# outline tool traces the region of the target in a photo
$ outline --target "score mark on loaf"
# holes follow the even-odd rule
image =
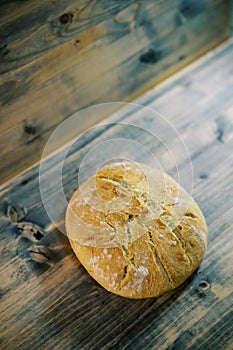
[[[108,165],[101,169],[92,177],[82,184],[72,197],[69,203],[66,214],[66,230],[71,245],[76,255],[82,264],[93,278],[106,289],[111,292],[127,298],[143,298],[159,296],[175,288],[181,284],[195,271],[202,261],[206,247],[208,234],[205,220],[201,211],[190,195],[174,180],[166,174],[139,163],[121,162]]]

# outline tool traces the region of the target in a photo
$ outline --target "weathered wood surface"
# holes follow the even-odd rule
[[[174,124],[183,138],[190,153],[194,171],[193,181],[194,187],[193,195],[206,216],[209,229],[209,242],[205,258],[198,271],[182,286],[169,295],[157,299],[137,300],[129,300],[110,294],[92,280],[76,259],[65,236],[52,226],[42,204],[39,191],[38,166],[32,168],[1,187],[0,215],[1,235],[1,349],[121,349],[175,350],[182,349],[233,349],[233,311],[232,307],[233,295],[233,242],[232,238],[233,220],[233,151],[233,42],[231,41],[211,53],[147,94],[137,101],[165,115],[170,122]],[[169,173],[176,176],[176,172],[172,163],[164,161],[163,156],[168,153],[155,138],[128,125],[107,124],[100,130],[92,130],[70,150],[64,166],[63,175],[64,190],[68,198],[77,186],[77,174],[79,166],[87,152],[105,140],[120,137],[132,139],[149,148],[158,158]],[[145,112],[135,107],[134,113],[124,109],[106,121],[122,121],[146,128],[156,134],[157,120],[149,110]],[[170,150],[175,155],[180,175],[189,176],[188,158],[181,153],[176,154],[178,142],[170,137],[170,128],[161,128],[161,137],[165,138]],[[56,179],[54,175],[61,157],[60,151],[47,160],[48,170],[41,174],[42,180],[46,178],[50,185],[47,194],[48,201],[52,203],[56,195],[55,191]],[[142,161],[148,161],[142,145],[141,152],[131,155]],[[102,155],[96,153],[96,159]],[[119,151],[125,152],[123,147]]]
[[[39,160],[44,146],[49,136],[57,125],[68,116],[78,110],[97,103],[113,101],[127,101],[131,100],[213,47],[228,37],[230,33],[230,0],[188,0],[102,1],[74,0],[64,1],[34,0],[30,1],[2,1],[0,7],[0,63],[1,137],[0,158],[1,167],[0,180],[2,182]],[[80,119],[79,132],[103,119],[106,115],[96,115],[91,118]],[[57,147],[66,141],[63,137]]]

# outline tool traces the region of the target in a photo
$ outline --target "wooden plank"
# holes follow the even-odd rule
[[[233,244],[232,240],[233,214],[232,182],[233,164],[233,100],[231,92],[233,88],[232,71],[233,42],[224,45],[136,101],[139,105],[123,108],[106,120],[104,127],[91,129],[71,148],[64,165],[63,174],[64,191],[68,199],[77,186],[77,171],[85,155],[105,140],[121,137],[130,139],[148,147],[162,163],[167,150],[146,132],[135,128],[141,127],[158,134],[158,119],[149,108],[165,112],[168,121],[174,124],[185,142],[191,157],[194,171],[193,176],[194,186],[193,195],[202,209],[207,220],[209,231],[209,243],[204,260],[197,272],[182,286],[170,294],[157,299],[129,300],[108,293],[91,279],[76,259],[65,236],[51,224],[40,198],[38,164],[1,186],[0,216],[1,238],[1,333],[1,349],[38,349],[42,347],[48,349],[168,349],[232,349],[233,343],[232,305],[233,289],[232,265],[233,261]],[[57,208],[59,203],[55,203],[57,179],[55,175],[62,158],[63,147],[47,159],[47,167],[41,175],[41,180],[46,179],[49,183],[46,199]],[[176,159],[180,174],[189,179],[189,165],[187,155],[177,152],[178,139],[172,139],[172,128],[160,127],[159,136],[165,140]],[[151,158],[142,146],[135,156],[144,162]],[[174,164],[165,162],[164,167],[171,174],[176,176]],[[119,145],[119,154],[125,154],[122,140]],[[141,110],[140,105],[147,106],[146,112]],[[168,100],[174,108],[167,108]],[[111,155],[111,146],[105,150]],[[180,109],[180,104],[187,99],[186,103]],[[96,153],[96,158],[101,159],[101,154]],[[129,124],[115,124],[121,122]]]
[[[67,117],[78,110],[94,104],[112,101],[129,101],[142,93],[225,39],[229,36],[229,1],[209,0],[188,3],[182,0],[170,2],[166,0],[155,1],[147,0],[142,2],[130,1],[101,1],[59,1],[52,5],[46,0],[39,3],[34,0],[29,2],[23,1],[17,9],[12,2],[3,3],[0,29],[1,45],[0,85],[1,107],[1,146],[0,153],[2,170],[0,176],[1,182],[38,160],[46,141],[53,130]],[[99,115],[90,120],[80,120],[79,133],[106,116]],[[12,155],[18,159],[17,164],[13,160]],[[61,138],[60,145],[67,141]]]

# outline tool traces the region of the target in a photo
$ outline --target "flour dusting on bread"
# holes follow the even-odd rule
[[[78,258],[90,275],[106,289],[116,294],[130,298],[137,298],[154,297],[165,293],[181,284],[192,274],[202,261],[207,243],[208,234],[205,220],[198,206],[188,193],[174,180],[167,175],[142,164],[126,162],[117,162],[109,165],[101,169],[75,192],[68,206],[66,216],[66,231],[72,247]]]

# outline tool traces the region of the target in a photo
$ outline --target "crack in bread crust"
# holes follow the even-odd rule
[[[185,247],[185,245],[181,236],[178,228],[177,227],[172,230],[171,231],[172,234],[175,235],[175,236],[179,242],[179,243],[183,250],[185,254],[189,261],[190,265],[191,268],[192,264],[192,260],[187,251]]]
[[[184,217],[195,219],[197,219],[197,216],[191,212],[186,212],[184,215]]]
[[[153,259],[155,263],[158,267],[160,271],[164,277],[168,285],[173,286],[173,283],[171,277],[169,273],[162,262],[159,255],[157,251],[153,240],[152,234],[149,230],[148,233],[148,239],[147,243],[150,250],[152,254]]]
[[[126,181],[104,177],[105,176],[96,176],[96,178],[102,179],[108,183],[113,184],[120,187],[129,198],[134,198],[139,204],[133,207],[137,210],[137,214],[133,213],[129,210],[129,206],[126,205],[121,211],[122,215],[128,216],[124,224],[124,228],[126,240],[126,245],[128,246],[132,243],[135,238],[133,233],[131,233],[130,228],[130,222],[135,221],[140,225],[137,219],[140,217],[142,217],[148,222],[152,220],[156,217],[160,217],[161,213],[163,210],[162,206],[157,203],[156,204],[149,194],[144,191],[136,189],[136,188]],[[119,225],[113,224],[115,223],[111,223],[107,220],[107,216],[111,213],[108,213],[105,217],[106,223],[115,230],[115,234],[117,237],[119,229]],[[145,234],[148,229],[150,227],[145,227]],[[118,245],[121,245],[120,241]]]
[[[130,256],[130,254],[129,250],[126,246],[122,245],[120,247],[122,250],[123,255],[126,263],[130,266],[131,266],[132,269],[136,269],[137,267],[137,266],[134,261],[134,255]]]
[[[127,278],[128,270],[128,265],[125,265],[123,269],[123,272],[118,284],[119,287],[117,288],[121,288],[120,289],[124,286],[126,278]]]
[[[192,261],[193,260],[191,260],[189,255],[188,254],[186,248],[185,250],[185,245],[183,244],[181,236],[176,226],[175,230],[174,228],[172,231],[168,224],[165,222],[160,218],[159,220],[165,225],[169,232],[175,239],[175,242],[177,239],[180,248],[185,256],[186,256],[189,261],[191,267]]]
[[[122,245],[120,247],[122,251],[125,262],[124,268],[121,279],[120,279],[119,283],[119,287],[120,289],[124,287],[125,284],[127,284],[130,272],[130,270],[135,271],[137,268],[137,266],[134,261],[134,256],[135,255],[131,256],[130,255],[129,249],[126,246]]]

